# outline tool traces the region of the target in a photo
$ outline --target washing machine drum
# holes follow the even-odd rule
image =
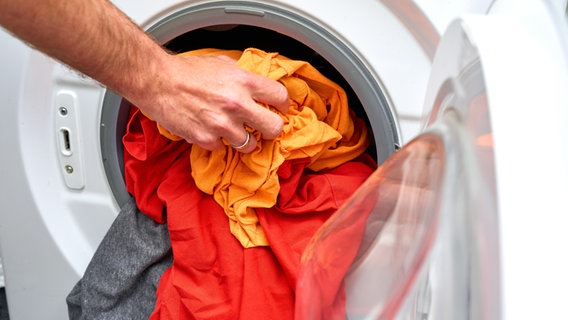
[[[277,52],[291,59],[307,61],[314,66],[325,76],[342,86],[347,94],[350,108],[361,118],[366,121],[371,132],[371,146],[368,151],[380,163],[387,159],[400,145],[398,130],[394,115],[382,85],[369,67],[347,43],[327,30],[325,26],[296,12],[280,7],[258,3],[226,4],[219,2],[196,5],[171,13],[149,27],[148,32],[172,52],[182,52],[204,48],[212,48],[238,50],[254,47],[269,52]],[[130,107],[130,103],[111,91],[107,91],[104,97],[101,120],[101,141],[103,161],[108,180],[116,200],[121,207],[130,197],[125,188],[122,160],[123,152],[121,139],[124,133]]]

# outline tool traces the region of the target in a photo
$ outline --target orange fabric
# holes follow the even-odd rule
[[[290,108],[287,114],[280,114],[284,122],[283,134],[273,140],[264,140],[259,132],[252,131],[259,142],[255,150],[248,154],[239,153],[229,146],[219,150],[209,151],[195,145],[191,149],[191,162],[192,174],[199,189],[208,194],[212,194],[216,202],[220,204],[229,218],[231,232],[244,247],[267,246],[269,242],[259,222],[255,208],[270,208],[275,206],[280,187],[277,169],[287,160],[310,158],[308,168],[314,171],[334,168],[355,158],[364,153],[369,143],[366,125],[349,110],[347,96],[342,88],[324,76],[307,62],[291,60],[276,53],[269,53],[256,49],[248,49],[243,52],[212,49],[202,49],[186,53],[190,55],[227,55],[238,60],[237,64],[245,69],[281,82],[288,90],[290,98]],[[159,126],[160,133],[173,140],[180,139]]]

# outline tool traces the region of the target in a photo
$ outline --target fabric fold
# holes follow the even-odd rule
[[[210,151],[195,145],[191,150],[192,174],[200,190],[213,195],[215,200],[222,206],[230,220],[230,230],[244,247],[265,246],[269,245],[266,235],[259,223],[256,208],[269,208],[275,205],[279,188],[277,171],[284,161],[303,158],[310,159],[308,168],[314,171],[334,168],[355,158],[364,153],[369,144],[369,140],[366,125],[350,111],[346,93],[341,87],[324,76],[307,62],[289,59],[276,53],[268,53],[252,47],[242,52],[232,50],[204,49],[189,52],[181,55],[225,55],[238,59],[237,64],[247,70],[279,81],[287,88],[290,98],[290,107],[287,114],[280,114],[284,122],[283,133],[274,140],[264,140],[259,132],[252,132],[259,142],[257,148],[249,154],[239,153],[229,146],[220,150]],[[158,125],[160,132],[165,136],[175,141],[180,139]]]

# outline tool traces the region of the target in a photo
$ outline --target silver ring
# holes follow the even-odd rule
[[[232,147],[237,150],[241,150],[242,149],[248,145],[250,141],[250,138],[251,136],[249,131],[245,131],[247,134],[245,141],[240,145],[235,145],[231,144],[231,148]]]

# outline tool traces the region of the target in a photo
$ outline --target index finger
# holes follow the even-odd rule
[[[273,139],[277,137],[283,130],[284,122],[280,115],[264,107],[253,101],[246,107],[246,118],[242,119],[243,123],[261,132],[264,139]]]
[[[255,74],[252,82],[251,80],[251,95],[254,100],[260,103],[263,103],[274,107],[284,114],[287,113],[290,104],[288,92],[285,86],[278,82],[270,78],[258,75]]]

